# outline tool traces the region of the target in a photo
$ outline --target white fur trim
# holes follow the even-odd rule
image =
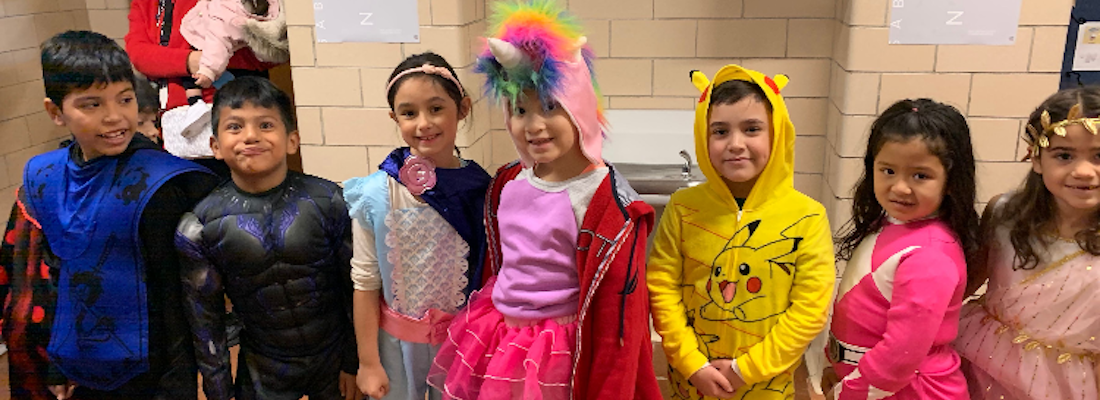
[[[259,60],[272,63],[283,63],[289,61],[289,47],[287,38],[286,9],[284,0],[279,0],[279,13],[271,20],[261,20],[252,18],[245,20],[245,40],[250,48]]]

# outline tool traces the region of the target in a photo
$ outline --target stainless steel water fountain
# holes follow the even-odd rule
[[[681,170],[681,173],[684,180],[690,180],[692,175],[692,160],[690,154],[685,150],[681,150],[679,153],[680,156],[685,159],[685,163]]]
[[[670,195],[677,190],[697,185],[705,181],[701,172],[693,162],[690,153],[682,149],[679,154],[684,160],[684,164],[646,164],[612,163],[615,167],[639,194],[648,195]]]

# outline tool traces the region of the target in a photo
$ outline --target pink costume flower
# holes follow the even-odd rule
[[[411,193],[418,196],[433,188],[436,183],[435,164],[430,158],[420,157],[411,155],[406,158],[404,165],[399,171],[399,177]]]

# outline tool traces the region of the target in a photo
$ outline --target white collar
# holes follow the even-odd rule
[[[902,225],[933,219],[938,218],[938,211],[924,217],[912,220],[906,221],[902,221],[895,218],[891,216],[883,210],[887,220],[892,224],[897,225]]]

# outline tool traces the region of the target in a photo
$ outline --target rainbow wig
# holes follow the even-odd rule
[[[606,132],[606,121],[593,65],[595,57],[582,33],[578,20],[551,0],[530,0],[522,2],[499,2],[494,4],[489,31],[484,50],[477,60],[475,71],[486,75],[485,94],[503,106],[506,118],[510,117],[517,101],[526,89],[534,91],[545,106],[558,103],[565,108],[579,132],[583,153],[596,164],[600,162],[602,142]],[[521,160],[529,167],[532,163],[530,157],[517,145]]]

